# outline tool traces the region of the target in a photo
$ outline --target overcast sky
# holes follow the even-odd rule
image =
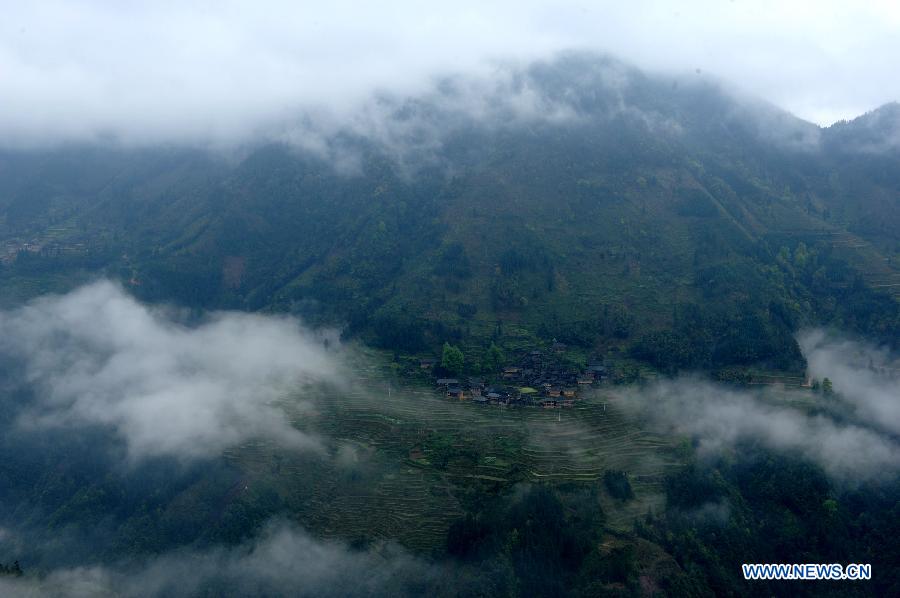
[[[568,49],[607,51],[646,69],[710,74],[727,80],[820,125],[855,116],[900,96],[900,3],[892,0],[855,2],[820,0],[789,1],[725,0],[621,2],[454,1],[437,3],[389,0],[377,2],[259,0],[244,2],[189,0],[142,2],[130,0],[0,1],[0,139],[5,146],[107,137],[142,142],[168,141],[213,142],[245,138],[312,107],[348,112],[378,89],[404,94],[424,91],[441,74],[488,74],[499,64],[520,64]]]

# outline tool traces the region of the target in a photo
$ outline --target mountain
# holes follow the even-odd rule
[[[682,596],[847,593],[900,596],[900,502],[896,355],[882,346],[900,344],[900,158],[896,103],[824,129],[700,75],[669,77],[644,73],[607,56],[571,54],[486,78],[449,77],[415,99],[381,94],[350,117],[304,116],[287,123],[279,137],[229,149],[97,144],[0,152],[0,595],[14,595],[197,595]],[[866,563],[873,579],[853,586],[743,579],[745,563]],[[425,383],[419,358],[438,356],[447,341],[462,351],[462,375],[482,378],[491,394],[469,379],[468,397]],[[214,309],[293,314],[361,341],[337,347],[334,331],[308,329],[291,320]],[[538,372],[518,382],[535,388],[501,388],[501,365]],[[802,369],[815,383],[797,389]],[[841,333],[803,330],[829,324]],[[667,376],[680,370],[701,370],[701,375]]]
[[[461,343],[474,368],[491,340],[515,350],[559,339],[586,353],[622,351],[664,370],[756,365],[787,369],[803,366],[793,334],[807,324],[832,324],[895,344],[900,337],[900,165],[898,104],[888,105],[855,120],[823,129],[701,76],[673,77],[646,74],[607,56],[570,54],[482,81],[448,78],[420,98],[379,97],[359,118],[329,126],[303,121],[281,139],[225,154],[185,148],[70,147],[0,153],[0,229],[7,248],[0,276],[7,304],[101,274],[119,279],[141,298],[198,307],[292,312],[318,324],[338,325],[371,344],[404,352],[434,352],[445,340]]]

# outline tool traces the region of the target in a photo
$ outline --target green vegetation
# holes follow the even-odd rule
[[[854,151],[878,115],[816,131],[822,146],[804,150],[760,136],[756,116],[726,93],[706,85],[680,86],[622,68],[630,110],[609,112],[623,100],[588,57],[568,57],[533,69],[534,92],[572,102],[573,121],[450,126],[432,157],[401,166],[374,142],[347,134],[341,144],[358,159],[358,173],[340,173],[326,160],[278,144],[256,147],[234,164],[197,150],[78,147],[31,153],[0,152],[0,304],[8,306],[45,293],[64,291],[96,276],[114,277],[142,300],[183,306],[197,318],[215,308],[293,314],[314,325],[340,327],[345,338],[382,351],[375,360],[361,359],[350,388],[320,390],[312,410],[282,398],[294,425],[324,438],[323,454],[289,452],[264,441],[245,443],[200,468],[163,461],[121,472],[104,449],[122,447],[99,430],[78,438],[63,429],[46,438],[0,434],[0,505],[0,526],[76,535],[98,561],[245,541],[276,515],[295,519],[312,533],[363,547],[393,540],[420,557],[458,564],[463,595],[771,595],[818,592],[818,586],[751,585],[740,577],[740,562],[872,562],[876,577],[858,592],[900,596],[897,481],[845,488],[808,462],[748,445],[700,462],[688,439],[659,437],[628,416],[616,397],[590,393],[568,410],[512,409],[445,400],[432,390],[432,375],[484,375],[494,383],[503,369],[535,349],[566,345],[553,354],[563,367],[581,371],[595,355],[615,362],[615,382],[639,384],[655,376],[700,369],[729,384],[802,379],[805,363],[793,335],[806,325],[830,325],[897,348],[900,341],[900,157]],[[808,396],[809,409],[836,411],[832,381],[825,377]],[[1,394],[7,426],[28,398]],[[812,127],[778,111],[764,115],[802,132]],[[385,376],[385,370],[430,380],[427,388]],[[440,115],[440,104],[423,101],[413,111]],[[21,574],[15,565],[0,565],[0,575]],[[32,571],[27,546],[17,558]]]
[[[867,485],[850,489],[833,485],[818,468],[802,460],[783,456],[776,457],[752,446],[743,446],[740,459],[721,458],[710,464],[693,463],[667,481],[667,512],[649,518],[636,528],[638,535],[657,543],[673,556],[687,577],[678,591],[699,595],[748,594],[785,595],[798,590],[777,582],[748,582],[743,579],[738,562],[872,562],[873,568],[884,572],[882,579],[872,581],[872,587],[848,589],[870,595],[894,595],[900,586],[895,564],[900,556],[896,542],[891,540],[899,531],[900,504],[895,500],[899,489],[895,483]],[[822,588],[811,587],[803,592],[818,593]]]
[[[322,434],[348,459],[292,452],[263,441],[231,449],[221,461],[182,471],[164,462],[132,471],[104,473],[103,438],[88,438],[50,450],[39,443],[23,453],[20,441],[2,439],[0,499],[6,504],[40,506],[12,511],[27,520],[2,521],[3,525],[39,525],[56,534],[113,523],[115,533],[92,536],[91,556],[107,560],[162,552],[178,546],[242,542],[273,516],[290,515],[317,536],[346,540],[361,548],[390,539],[441,564],[450,561],[466,590],[477,595],[640,595],[648,585],[670,595],[705,595],[755,592],[740,576],[739,564],[749,559],[765,562],[871,562],[880,574],[866,587],[878,595],[894,595],[899,581],[891,568],[896,560],[897,483],[848,487],[833,483],[811,463],[748,445],[713,460],[698,461],[691,446],[651,435],[622,411],[619,399],[602,395],[585,399],[572,410],[498,409],[445,400],[429,389],[399,385],[389,398],[377,391],[385,386],[385,364],[362,371],[361,386],[350,391],[324,388],[315,400],[316,418],[287,396],[283,401],[296,427]],[[781,595],[794,587],[762,584],[767,594]]]
[[[512,580],[504,593],[526,594],[533,596],[559,596],[575,584],[584,563],[600,540],[603,527],[603,515],[594,489],[589,487],[570,490],[562,501],[559,493],[543,486],[528,490],[522,498],[513,501],[499,500],[482,506],[476,514],[470,513],[450,527],[447,536],[447,553],[464,561],[491,562],[503,572],[499,577]]]
[[[50,288],[65,288],[98,273],[118,278],[144,300],[179,303],[194,308],[229,308],[295,313],[313,324],[337,325],[369,345],[410,354],[437,354],[447,341],[473,359],[470,370],[497,368],[497,355],[484,356],[492,342],[506,354],[556,339],[582,351],[616,349],[665,371],[755,366],[794,370],[803,368],[792,334],[805,325],[827,324],[895,345],[900,335],[899,209],[889,199],[900,190],[896,155],[855,154],[849,149],[869,135],[869,117],[821,131],[822,147],[808,152],[758,137],[746,107],[714,87],[685,88],[621,67],[631,84],[629,103],[636,109],[675,122],[680,133],[647,130],[645,121],[606,117],[607,90],[594,58],[572,56],[530,72],[536,91],[552,96],[564,80],[569,98],[583,114],[578,123],[543,123],[535,128],[466,126],[447,129],[435,161],[400,166],[362,139],[349,140],[347,151],[359,154],[360,172],[348,177],[321,159],[276,145],[257,148],[237,165],[188,150],[59,149],[41,155],[0,153],[0,236],[19,251],[0,265],[1,298],[10,303]],[[793,131],[813,127],[776,111],[771,116]]]
[[[448,372],[452,374],[459,374],[463,371],[464,363],[464,355],[460,349],[448,343],[444,343],[441,361],[441,367]]]
[[[481,368],[484,373],[495,374],[501,370],[505,363],[505,356],[503,352],[495,343],[491,342],[490,346],[484,355]]]
[[[18,561],[14,561],[11,565],[5,565],[2,563],[0,563],[0,576],[8,576],[19,577],[23,575],[22,569]]]
[[[635,497],[626,472],[619,470],[611,470],[604,473],[603,481],[609,494],[618,500],[628,500]]]

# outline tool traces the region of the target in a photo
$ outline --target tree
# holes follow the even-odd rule
[[[608,470],[604,473],[603,480],[609,494],[615,498],[624,501],[634,498],[633,490],[628,479],[627,473],[621,470]]]
[[[441,363],[442,368],[453,374],[458,374],[462,371],[464,362],[464,356],[461,350],[457,347],[445,342],[443,347]]]
[[[825,377],[822,382],[822,391],[824,395],[829,396],[833,395],[834,392],[832,383],[829,378]]]
[[[505,361],[505,357],[501,349],[496,344],[492,342],[483,359],[483,369],[488,372],[495,373],[502,367]]]
[[[796,249],[794,253],[793,260],[796,267],[801,269],[805,267],[808,260],[809,256],[806,245],[801,241]]]
[[[0,576],[12,576],[19,577],[23,575],[23,572],[20,565],[18,559],[11,565],[5,565],[2,563],[0,563]]]

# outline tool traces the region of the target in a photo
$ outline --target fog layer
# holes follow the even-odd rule
[[[900,96],[900,84],[895,76],[900,48],[900,12],[893,3],[793,2],[723,2],[711,0],[675,4],[654,0],[639,3],[515,2],[459,2],[443,5],[398,0],[369,5],[342,1],[323,3],[272,0],[250,3],[188,1],[145,3],[90,0],[5,3],[0,31],[0,137],[2,145],[19,147],[94,140],[133,143],[222,144],[251,139],[323,108],[343,119],[369,98],[384,92],[413,97],[430,88],[435,77],[460,74],[486,76],[500,64],[525,63],[568,49],[610,52],[645,69],[684,73],[714,73],[813,122],[824,123],[855,116]]]
[[[35,399],[20,413],[17,423],[22,428],[38,428],[100,426],[110,428],[125,442],[131,461],[165,455],[183,459],[214,456],[226,448],[258,436],[295,448],[315,448],[318,441],[292,427],[277,401],[295,400],[306,384],[334,382],[339,366],[317,338],[293,319],[237,313],[216,313],[194,327],[179,323],[176,313],[141,305],[112,282],[98,282],[61,296],[44,297],[14,311],[0,313],[0,349],[8,358],[20,360],[24,383],[31,388]]]
[[[853,405],[858,415],[870,424],[900,436],[900,360],[893,356],[887,348],[874,346],[865,342],[849,339],[821,330],[804,331],[799,337],[800,346],[807,358],[810,374],[820,380],[828,377],[840,398]]]
[[[330,596],[414,595],[426,588],[434,589],[438,585],[440,569],[410,555],[395,545],[387,544],[366,550],[352,550],[342,543],[316,540],[296,526],[284,521],[273,521],[268,524],[257,537],[237,546],[175,551],[144,561],[105,566],[97,565],[54,570],[44,578],[0,578],[0,594],[13,598],[28,597],[91,597],[112,595],[127,597],[182,597],[202,595],[231,596],[267,595]]]
[[[773,388],[754,390],[731,387],[688,376],[656,382],[644,387],[632,387],[619,392],[624,405],[640,412],[655,426],[667,433],[687,436],[696,442],[701,455],[712,456],[734,449],[742,443],[756,443],[781,453],[799,455],[817,464],[833,477],[845,483],[892,478],[900,471],[900,444],[896,435],[900,429],[900,390],[890,354],[885,350],[817,330],[800,334],[800,343],[812,374],[822,380],[826,377],[832,380],[836,393],[831,395]]]

